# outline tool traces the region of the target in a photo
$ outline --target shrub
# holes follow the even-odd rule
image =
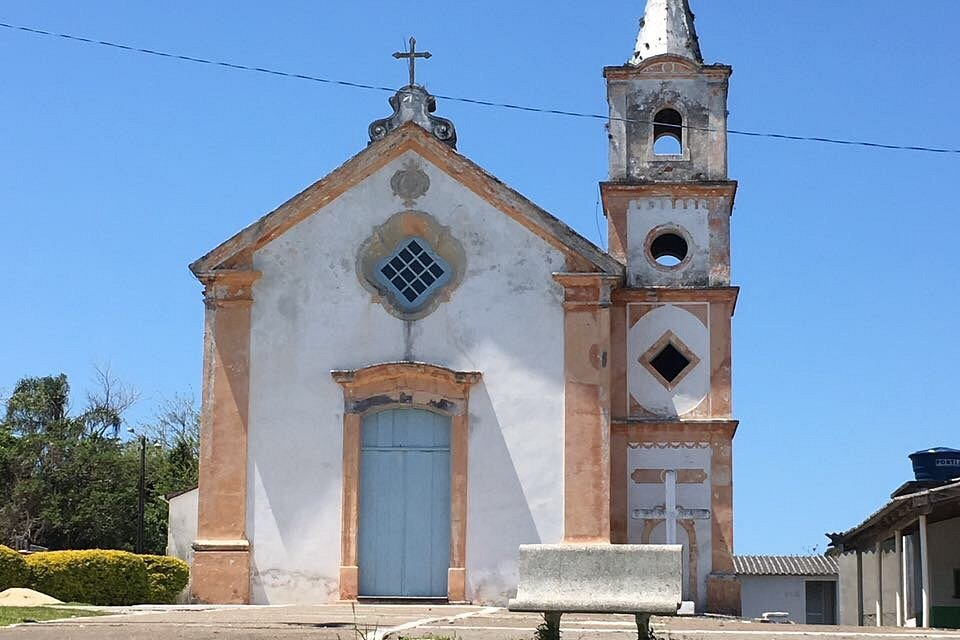
[[[141,555],[140,557],[146,565],[148,574],[148,583],[149,593],[147,602],[155,604],[173,604],[180,593],[187,585],[189,578],[189,565],[177,558],[167,556],[149,555]]]
[[[135,554],[123,551],[99,550],[82,550],[78,551],[55,551],[32,554],[25,558],[30,571],[31,587],[66,602],[81,602],[103,606],[136,604],[145,602],[149,593],[148,575],[145,562]]]
[[[23,587],[29,585],[29,570],[26,563],[21,555],[14,550],[6,546],[0,545],[0,591],[13,587]]]

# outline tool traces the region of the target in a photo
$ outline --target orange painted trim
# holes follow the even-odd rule
[[[650,518],[645,520],[641,534],[641,544],[650,544],[652,534],[656,527],[665,522],[665,519],[659,518]]]
[[[612,289],[620,284],[620,279],[592,274],[554,274],[554,279],[564,287],[564,542],[610,542],[610,383],[611,379],[610,350],[610,297]]]
[[[343,417],[343,472],[343,487],[359,487],[361,415],[348,413]],[[344,490],[342,497],[341,567],[355,567],[357,563],[357,535],[359,516],[358,492]]]
[[[204,286],[204,298],[208,305],[223,306],[233,303],[249,303],[253,301],[252,286],[260,279],[262,272],[249,269],[219,269],[219,270],[200,272],[195,274],[198,279]]]
[[[636,484],[664,484],[666,469],[643,469],[637,468],[630,475],[631,480]],[[683,468],[675,470],[677,484],[702,484],[706,479],[706,472],[701,469],[694,469]]]
[[[724,64],[701,64],[684,57],[673,54],[663,54],[645,59],[636,65],[628,64],[620,66],[608,66],[603,68],[603,77],[609,80],[629,80],[654,77],[675,78],[693,77],[701,74],[711,78],[724,79],[729,78],[732,74],[732,67]],[[672,63],[671,72],[658,70],[666,62]]]
[[[615,423],[611,426],[610,465],[609,471],[611,479],[610,514],[611,542],[615,544],[625,544],[629,542],[628,531],[629,526],[628,495],[629,482],[627,477],[628,439],[625,429],[616,427]]]
[[[468,410],[451,418],[451,443],[450,447],[451,481],[451,505],[450,570],[459,572],[460,579],[459,586],[448,581],[449,600],[454,601],[461,601],[465,599],[463,574],[465,570],[466,556],[467,508],[467,490],[469,418]]]
[[[618,306],[633,303],[689,303],[700,302],[723,303],[730,306],[729,316],[733,315],[740,290],[736,285],[731,287],[693,288],[643,288],[617,289],[612,296],[612,302]]]
[[[668,442],[701,443],[707,444],[724,441],[731,441],[735,435],[739,424],[737,420],[718,419],[686,420],[671,421],[657,418],[646,420],[626,420],[616,419],[612,421],[612,428],[623,433],[629,442],[670,443]]]
[[[359,588],[359,567],[355,565],[351,566],[340,565],[339,570],[339,597],[341,601],[353,601],[357,600]]]
[[[335,370],[330,374],[342,386],[344,397],[341,547],[339,594],[341,600],[354,600],[358,597],[359,577],[358,541],[359,531],[360,438],[362,416],[401,406],[417,407],[448,415],[451,419],[450,469],[451,477],[451,502],[450,563],[448,569],[448,600],[452,602],[464,601],[466,578],[467,480],[469,424],[469,395],[471,387],[482,379],[480,372],[463,372],[425,363],[395,362],[375,365],[356,370]]]
[[[730,201],[731,209],[738,189],[738,182],[734,180],[718,180],[714,181],[682,182],[600,182],[602,200],[605,205],[609,202],[634,200],[638,198],[661,197],[669,197],[675,200],[694,199],[724,199]]]
[[[712,613],[736,616],[741,615],[741,587],[738,577],[731,573],[715,573],[707,576],[707,610]]]
[[[686,531],[689,543],[688,560],[688,566],[689,592],[694,595],[699,600],[698,568],[699,556],[699,550],[695,526],[695,522],[691,520],[680,520],[679,523]]]
[[[560,220],[539,207],[489,174],[477,165],[439,141],[415,123],[407,123],[380,140],[370,145],[332,172],[191,264],[190,268],[195,274],[221,267],[235,265],[238,260],[249,260],[249,255],[345,193],[407,151],[414,151],[493,206],[539,236],[569,257],[580,267],[621,274],[623,266]]]
[[[250,563],[248,551],[220,551],[207,550],[195,552],[191,569],[191,594],[196,601],[207,604],[248,604],[250,600]]]
[[[448,603],[457,603],[466,602],[466,577],[465,568],[461,567],[451,567],[448,571]]]
[[[468,372],[456,371],[436,365],[416,362],[391,362],[378,364],[355,370],[332,370],[331,375],[335,381],[342,386],[346,394],[352,397],[359,397],[371,389],[377,390],[407,387],[439,392],[460,399],[466,399],[468,388],[481,380],[483,374],[474,371]]]
[[[195,544],[192,590],[194,597],[203,602],[244,603],[250,600],[250,552],[246,534],[247,442],[250,369],[250,335],[252,288],[261,273],[249,270],[227,270],[199,275],[204,285],[205,319],[200,444],[197,540]]]

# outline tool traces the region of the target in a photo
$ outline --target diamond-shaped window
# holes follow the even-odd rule
[[[392,253],[378,262],[375,272],[376,280],[389,290],[397,304],[407,311],[413,311],[424,305],[434,293],[445,285],[450,279],[452,271],[447,262],[433,251],[428,243],[421,238],[413,237],[401,241]]]
[[[639,358],[639,362],[664,386],[670,391],[674,388],[699,364],[700,360],[672,331],[668,331],[649,349]]]
[[[678,378],[681,373],[689,366],[690,360],[671,344],[668,343],[650,362],[651,366],[665,379],[671,383]]]

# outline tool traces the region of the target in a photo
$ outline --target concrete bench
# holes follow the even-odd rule
[[[650,638],[649,619],[651,615],[677,615],[682,599],[682,545],[628,545],[560,544],[556,545],[521,545],[519,555],[519,583],[517,597],[508,602],[509,611],[543,613],[548,626],[558,631],[561,613],[627,613],[635,615],[640,639]]]

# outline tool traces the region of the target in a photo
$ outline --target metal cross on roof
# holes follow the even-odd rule
[[[415,85],[415,63],[417,58],[428,59],[432,57],[431,52],[416,52],[416,40],[412,36],[409,41],[410,48],[408,52],[397,52],[393,53],[393,57],[397,59],[408,59],[409,69],[409,85]]]

